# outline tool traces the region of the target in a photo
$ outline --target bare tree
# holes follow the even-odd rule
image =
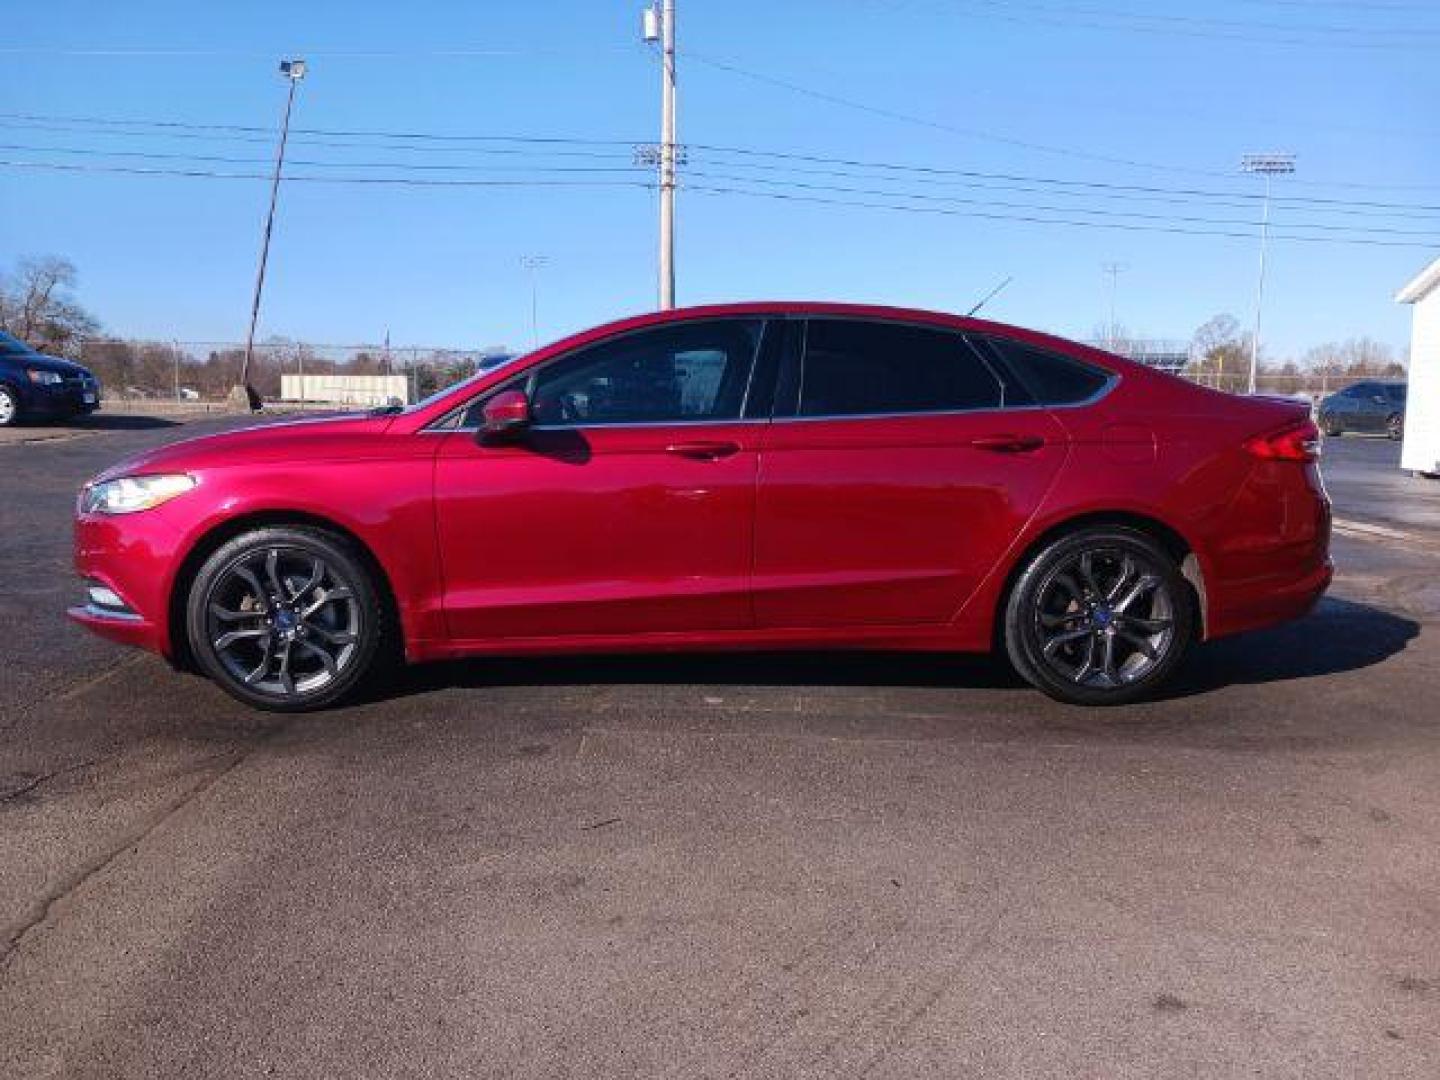
[[[1402,377],[1406,370],[1404,363],[1396,358],[1394,350],[1387,344],[1363,337],[1339,342],[1328,343],[1309,349],[1304,358],[1306,367],[1329,378]]]
[[[1242,329],[1237,319],[1229,313],[1221,313],[1214,316],[1197,329],[1192,339],[1191,352],[1191,373],[1197,375],[1212,375],[1218,377],[1238,374],[1249,361],[1249,337]]]
[[[13,273],[0,280],[0,328],[36,347],[64,351],[82,338],[95,332],[99,322],[75,300],[72,293],[77,277],[75,266],[66,259],[55,256],[25,258],[18,263]]]

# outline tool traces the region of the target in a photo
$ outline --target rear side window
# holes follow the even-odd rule
[[[1001,383],[983,361],[967,348],[958,333],[909,325],[837,319],[813,319],[808,322],[799,396],[799,415],[815,417],[970,410],[1000,407],[1003,398]]]
[[[1102,390],[1110,377],[1108,373],[1058,353],[1010,340],[995,338],[975,339],[978,347],[990,350],[1004,369],[1010,371],[1027,391],[1033,403],[1044,405],[1060,405],[1075,404],[1092,398]]]

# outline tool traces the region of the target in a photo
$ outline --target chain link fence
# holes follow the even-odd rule
[[[266,402],[302,405],[314,404],[358,407],[398,401],[409,404],[514,355],[500,346],[476,349],[358,344],[340,345],[272,341],[254,345],[248,380]],[[162,407],[169,405],[223,408],[240,377],[245,351],[244,343],[216,341],[136,341],[116,339],[85,339],[68,350],[74,359],[98,375],[106,402]]]

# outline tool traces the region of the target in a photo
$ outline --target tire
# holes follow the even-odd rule
[[[1325,437],[1338,438],[1343,434],[1343,430],[1337,421],[1333,417],[1327,416],[1322,416],[1320,422],[1320,426]]]
[[[1007,598],[1002,626],[1005,648],[1014,667],[1024,679],[1049,696],[1065,703],[1104,706],[1130,703],[1149,696],[1170,678],[1193,641],[1197,610],[1193,592],[1170,553],[1145,533],[1124,527],[1090,527],[1060,537],[1043,546],[1023,567]]]
[[[1403,438],[1403,424],[1404,422],[1402,414],[1395,414],[1387,418],[1386,425],[1386,434],[1391,441]]]
[[[358,689],[391,656],[388,606],[362,556],[343,537],[312,527],[265,527],[240,535],[223,545],[205,560],[190,586],[186,600],[186,628],[190,651],[200,669],[226,692],[248,705],[275,712],[302,712],[330,706]]]
[[[21,418],[19,399],[15,392],[6,386],[0,385],[0,427],[17,426]]]

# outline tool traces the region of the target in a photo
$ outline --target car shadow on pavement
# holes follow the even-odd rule
[[[83,417],[77,417],[70,420],[46,425],[54,429],[71,428],[78,430],[123,431],[133,431],[159,429],[179,426],[183,421],[152,415],[98,413]]]
[[[1403,651],[1420,631],[1417,621],[1372,605],[1325,596],[1310,616],[1279,626],[1206,643],[1197,648],[1161,698],[1185,697],[1232,685],[1270,683],[1342,673],[1374,666]]]
[[[374,699],[398,698],[445,689],[471,689],[500,686],[681,685],[816,687],[829,686],[994,689],[1028,688],[1001,656],[963,654],[833,651],[807,652],[652,653],[531,657],[497,657],[430,663],[408,669],[398,679],[371,692]],[[1281,682],[1371,667],[1402,651],[1419,632],[1419,623],[1366,604],[1326,597],[1314,613],[1296,622],[1198,646],[1171,685],[1157,696],[1162,700],[1186,697],[1231,685]]]
[[[857,651],[789,652],[649,653],[471,659],[419,665],[404,673],[404,684],[386,687],[376,696],[391,697],[448,688],[479,688],[510,685],[560,686],[607,685],[698,685],[787,687],[854,686],[859,687],[1006,688],[1024,685],[1003,661],[983,655],[896,653]]]

